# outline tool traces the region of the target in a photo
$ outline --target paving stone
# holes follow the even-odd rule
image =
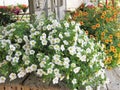
[[[106,70],[106,74],[110,81],[110,83],[106,86],[108,86],[108,90],[120,90],[120,68],[116,68],[112,70]]]

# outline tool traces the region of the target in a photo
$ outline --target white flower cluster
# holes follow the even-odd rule
[[[103,61],[105,55],[101,49],[102,49],[100,43],[94,43],[94,41],[88,38],[88,37],[84,32],[84,31],[80,29],[80,24],[76,23],[73,21],[70,23],[66,21],[61,21],[60,23],[56,20],[51,18],[47,20],[42,19],[38,19],[41,21],[36,21],[34,25],[27,23],[20,28],[25,27],[26,30],[23,30],[23,29],[19,31],[17,27],[23,24],[10,25],[3,31],[7,33],[0,35],[3,37],[0,41],[0,49],[3,50],[3,57],[0,61],[4,61],[8,62],[4,64],[2,64],[0,68],[3,68],[1,72],[3,72],[1,77],[0,78],[0,83],[4,83],[6,79],[4,71],[8,71],[8,77],[12,80],[24,77],[27,73],[31,73],[36,71],[36,74],[41,77],[46,75],[46,79],[50,78],[51,81],[52,79],[53,84],[57,84],[58,82],[62,80],[66,80],[71,84],[72,88],[76,90],[80,88],[80,85],[87,86],[85,90],[92,90],[90,85],[97,85],[101,84],[101,82],[105,81],[105,74]],[[7,65],[7,66],[11,68],[5,68],[3,67]]]

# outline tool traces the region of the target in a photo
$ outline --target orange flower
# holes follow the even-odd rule
[[[112,56],[107,57],[110,59],[108,60],[112,60]]]
[[[109,18],[106,18],[106,22],[109,22],[110,21]]]
[[[119,42],[118,47],[120,47],[120,43]]]
[[[106,11],[105,10],[102,14],[102,15],[106,15]]]
[[[113,18],[111,17],[110,16],[109,21],[113,21]]]
[[[109,35],[109,38],[112,39],[113,37],[113,35]]]
[[[96,29],[96,25],[92,25],[91,27],[94,31]]]
[[[94,38],[94,36],[92,35],[90,35],[90,38]]]
[[[97,22],[96,27],[99,28],[100,26],[99,22],[98,24]]]
[[[87,30],[84,32],[88,35],[89,32]]]
[[[83,12],[83,15],[86,16],[89,14],[87,12]]]
[[[107,43],[108,45],[109,41],[108,38],[107,40],[106,38],[105,43]]]
[[[82,21],[80,21],[80,25],[84,25],[84,22]]]
[[[110,6],[106,6],[108,10],[109,9],[112,8]]]
[[[79,12],[75,12],[74,14],[74,18],[75,17],[79,16]]]
[[[107,50],[105,50],[105,53],[108,54],[110,52]]]
[[[101,35],[104,36],[105,34],[105,32],[102,32]]]
[[[104,19],[106,17],[103,15],[102,14],[101,19]]]

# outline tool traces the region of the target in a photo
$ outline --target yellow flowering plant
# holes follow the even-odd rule
[[[87,5],[83,4],[77,9],[75,10],[77,11],[71,12],[72,18],[69,19],[71,20],[69,21],[74,20],[80,23],[81,24],[81,28],[84,29],[89,36],[91,38],[95,38],[96,41],[102,40],[101,41],[105,46],[105,48],[104,49],[107,54],[108,57],[105,60],[105,64],[106,64],[108,69],[112,69],[110,68],[117,66],[119,63],[120,65],[120,59],[119,61],[120,55],[120,39],[119,20],[118,22],[119,11],[120,11],[118,7],[117,6],[113,6],[115,7],[109,5],[105,6],[106,5],[101,5],[97,6],[91,5],[85,6]]]

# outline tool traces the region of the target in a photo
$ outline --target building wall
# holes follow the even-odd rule
[[[6,5],[15,5],[20,4],[24,4],[28,5],[28,0],[0,0],[0,4],[1,6]]]

